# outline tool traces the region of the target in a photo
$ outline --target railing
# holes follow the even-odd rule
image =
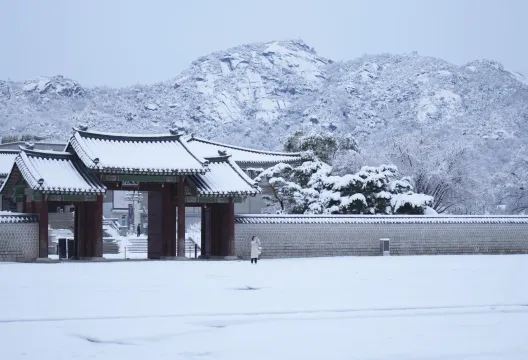
[[[120,226],[117,218],[104,218],[103,216],[103,226],[108,226],[115,230],[119,233],[120,229]]]
[[[125,247],[124,250],[124,258],[126,259],[128,254],[144,254],[148,253],[148,239],[144,238],[138,238],[136,239],[132,238],[127,239],[132,244]],[[201,252],[201,248],[193,239],[188,237],[185,242],[185,256],[189,258],[196,258],[200,256]]]

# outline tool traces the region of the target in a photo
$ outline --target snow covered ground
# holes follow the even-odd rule
[[[528,289],[525,278],[528,271],[528,256],[513,256],[362,257],[268,260],[252,265],[248,262],[146,262],[138,261],[100,263],[0,264],[0,359],[96,359],[101,360],[134,359],[348,359],[527,359]]]

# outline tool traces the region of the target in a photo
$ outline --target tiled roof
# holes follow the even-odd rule
[[[15,159],[19,152],[19,150],[0,150],[0,177],[6,177],[12,169]]]
[[[77,154],[86,167],[105,173],[120,173],[162,175],[182,175],[203,174],[207,172],[207,162],[202,158],[193,154],[189,149],[186,142],[180,134],[162,135],[151,135],[117,134],[84,131],[76,129],[74,135],[70,138],[68,150]]]
[[[85,167],[77,161],[75,155],[65,152],[46,151],[40,150],[41,151],[23,149],[15,159],[15,163],[25,181],[27,182],[29,188],[40,191],[44,193],[57,194],[104,194],[106,189],[94,174],[87,172]]]
[[[5,211],[1,211],[0,214],[0,224],[13,223],[35,223],[39,221],[39,218],[37,214],[14,213],[9,212]]]
[[[210,172],[203,175],[196,175],[189,178],[196,184],[198,196],[254,196],[261,192],[256,182],[249,178],[235,162],[231,160],[229,156],[222,156],[224,157],[208,158]]]
[[[189,147],[192,151],[205,158],[219,155],[219,151],[226,151],[228,155],[232,155],[232,159],[239,164],[267,164],[274,165],[281,162],[288,163],[298,162],[302,161],[302,157],[300,153],[292,153],[265,151],[229,145],[199,138],[192,136],[188,140]]]
[[[373,215],[273,215],[259,214],[257,215],[236,215],[235,222],[242,224],[407,224],[411,223],[418,224],[429,223],[433,224],[458,223],[471,223],[488,224],[511,223],[517,223],[528,224],[528,216],[450,216],[392,215],[385,216]]]

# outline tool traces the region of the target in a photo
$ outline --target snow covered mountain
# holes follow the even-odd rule
[[[28,80],[24,83],[0,81],[0,121],[3,125],[0,135],[17,134],[34,134],[56,140],[67,139],[73,125],[83,121],[93,129],[124,132],[166,132],[169,127],[178,127],[201,136],[238,145],[279,150],[286,135],[298,129],[352,133],[371,160],[381,162],[392,157],[395,143],[403,143],[417,156],[431,162],[442,161],[441,153],[463,148],[466,152],[468,174],[479,186],[477,197],[488,203],[500,198],[501,190],[513,184],[509,176],[518,160],[525,158],[528,141],[528,82],[522,75],[508,71],[498,62],[481,60],[458,66],[439,59],[421,56],[415,53],[403,55],[371,55],[347,62],[336,62],[323,58],[301,40],[243,45],[199,58],[186,70],[171,80],[152,85],[140,85],[116,89],[104,87],[85,88],[75,81],[61,76]]]

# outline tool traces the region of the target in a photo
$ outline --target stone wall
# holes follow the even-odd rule
[[[0,261],[11,261],[35,259],[38,257],[38,249],[39,231],[38,216],[29,214],[20,214],[10,213],[10,214],[0,214]]]
[[[391,255],[456,254],[519,254],[528,253],[528,217],[513,216],[493,217],[472,216],[428,217],[406,216],[341,216],[237,215],[235,228],[237,257],[249,258],[249,241],[254,234],[260,238],[263,249],[262,258],[333,256],[373,256],[381,254],[380,245],[380,238],[390,238]]]

